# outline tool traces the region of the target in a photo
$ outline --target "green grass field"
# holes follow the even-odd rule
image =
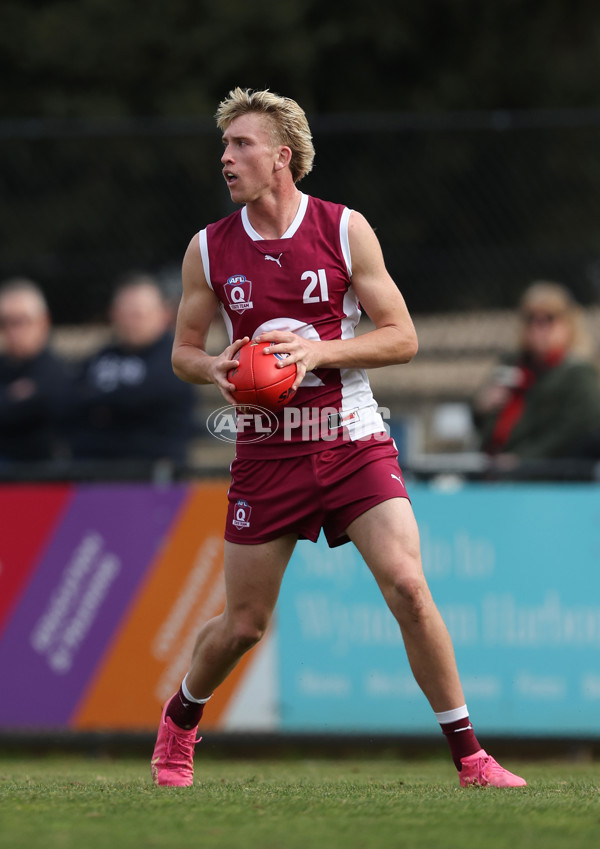
[[[0,847],[8,849],[120,849],[124,847],[200,847],[204,849],[249,849],[391,849],[395,847],[438,849],[521,849],[574,849],[600,846],[600,764],[564,762],[507,762],[506,766],[525,775],[530,785],[523,789],[460,788],[448,758],[411,761],[383,758],[379,760],[302,760],[258,761],[207,760],[197,757],[195,787],[181,789],[153,787],[146,760],[46,756],[22,758],[11,756],[0,761]]]

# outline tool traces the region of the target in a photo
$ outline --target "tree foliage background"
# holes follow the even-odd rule
[[[0,165],[0,276],[27,272],[47,287],[57,321],[88,320],[100,314],[115,275],[132,267],[177,268],[188,240],[198,227],[229,211],[218,164],[220,144],[212,119],[217,104],[232,86],[267,87],[298,99],[309,115],[317,146],[316,169],[301,188],[362,209],[377,228],[390,267],[414,310],[509,305],[529,276],[560,276],[587,302],[598,298],[600,174],[600,8],[590,0],[424,0],[420,3],[397,0],[252,0],[169,0],[4,0],[0,12]]]
[[[232,86],[271,87],[299,100],[308,112],[405,111],[600,106],[600,12],[593,0],[427,0],[417,3],[400,0],[252,0],[167,0],[3,0],[0,48],[2,78],[1,111],[5,117],[213,115],[215,104]]]

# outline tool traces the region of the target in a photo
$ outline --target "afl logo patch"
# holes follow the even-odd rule
[[[250,519],[252,508],[245,500],[238,500],[234,507],[234,513],[232,521],[233,525],[239,529],[250,527]]]
[[[251,300],[252,282],[243,275],[240,274],[229,277],[224,288],[228,303],[231,309],[236,312],[241,313],[254,306]]]

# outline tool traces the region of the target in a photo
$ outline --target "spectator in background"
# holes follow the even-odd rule
[[[598,375],[591,359],[591,344],[585,329],[582,311],[568,290],[559,284],[550,282],[536,282],[527,289],[521,298],[519,310],[520,331],[518,350],[504,359],[475,397],[473,406],[474,420],[480,434],[481,450],[491,455],[509,456],[517,460],[536,460],[574,457],[579,453],[579,446],[589,433],[600,426],[600,387]]]
[[[60,429],[64,421],[70,386],[70,376],[66,365],[50,348],[51,320],[46,300],[40,288],[31,280],[16,278],[0,284],[0,335],[2,343],[0,358],[0,464],[47,461],[58,458],[65,450],[60,437]]]
[[[116,339],[83,363],[78,380],[71,442],[74,459],[153,461],[168,459],[174,462],[185,462],[193,429],[195,398],[193,387],[178,380],[173,373],[171,363],[173,314],[157,282],[148,275],[134,275],[125,279],[116,289],[111,302],[110,321]]]

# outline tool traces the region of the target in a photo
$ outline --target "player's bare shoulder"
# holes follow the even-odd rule
[[[204,288],[207,284],[200,248],[199,235],[197,232],[191,239],[184,255],[182,266],[182,276],[184,289],[192,289],[197,287]]]
[[[348,228],[348,235],[349,245],[352,261],[353,274],[362,272],[369,273],[375,272],[380,274],[384,266],[382,250],[377,236],[374,229],[363,214],[353,209],[349,215]]]
[[[355,209],[351,209],[349,217],[349,233],[353,232],[358,234],[368,230],[373,232],[373,229],[363,214]]]

